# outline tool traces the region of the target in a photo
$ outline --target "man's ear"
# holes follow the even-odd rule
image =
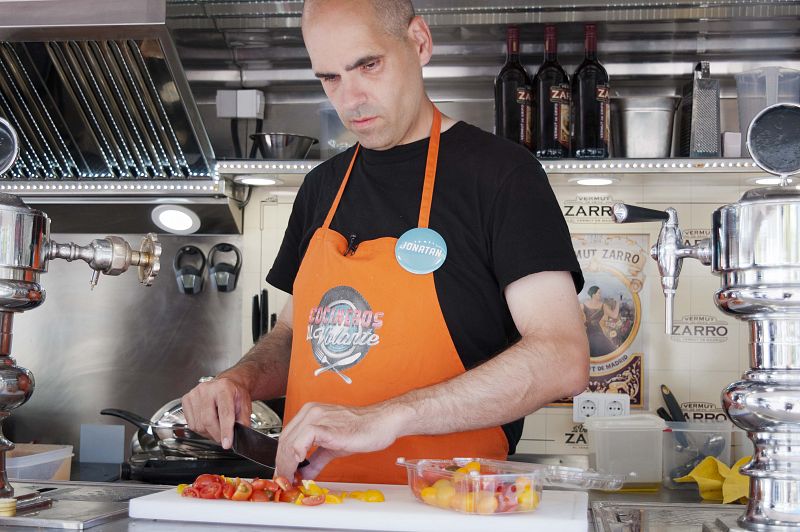
[[[430,61],[433,51],[433,44],[431,32],[426,22],[420,16],[415,16],[410,23],[407,31],[409,40],[413,45],[416,52],[419,58],[420,66],[424,66]]]

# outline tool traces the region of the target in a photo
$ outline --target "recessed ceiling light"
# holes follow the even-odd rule
[[[259,175],[238,175],[233,178],[235,183],[252,186],[274,186],[283,184],[282,180],[272,177],[267,177]]]
[[[761,178],[755,178],[748,180],[750,183],[765,186],[773,186],[781,184],[781,177],[763,177]],[[793,182],[792,178],[787,178],[786,183],[789,184]]]
[[[574,178],[570,178],[569,182],[584,186],[607,186],[615,183],[618,179],[607,177],[578,177]]]
[[[161,229],[169,233],[181,235],[186,235],[194,233],[200,229],[200,220],[196,213],[186,207],[175,205],[160,205],[151,210],[151,217],[153,222]]]

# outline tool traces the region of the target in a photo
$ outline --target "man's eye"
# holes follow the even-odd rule
[[[374,61],[363,65],[363,69],[368,71],[371,70],[375,69],[378,65],[378,61]]]
[[[332,82],[338,79],[338,76],[324,76],[320,79],[324,82]]]

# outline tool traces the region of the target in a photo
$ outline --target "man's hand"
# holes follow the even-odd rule
[[[394,408],[379,404],[362,407],[351,407],[314,403],[306,403],[292,420],[283,430],[279,438],[279,446],[276,458],[276,475],[292,478],[299,462],[305,459],[311,447],[317,447],[316,451],[309,457],[310,464],[301,471],[303,478],[312,479],[334,458],[351,454],[376,451],[384,449],[393,443],[400,433],[400,416],[395,414]]]
[[[233,430],[234,420],[250,427],[250,417],[252,409],[251,396],[245,387],[230,377],[221,376],[208,382],[201,383],[182,397],[182,405],[189,428],[196,432],[210,436],[213,440],[220,442],[223,448],[227,449],[231,447],[233,439]]]

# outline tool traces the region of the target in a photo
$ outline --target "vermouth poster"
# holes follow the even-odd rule
[[[587,391],[605,393],[627,393],[631,398],[631,408],[641,408],[645,406],[644,381],[644,365],[640,327],[642,320],[642,302],[641,297],[645,279],[643,272],[649,258],[646,250],[649,235],[643,234],[574,234],[571,239],[585,279],[584,287],[578,296],[590,347],[590,380]],[[554,403],[560,405],[571,404],[571,398]]]

